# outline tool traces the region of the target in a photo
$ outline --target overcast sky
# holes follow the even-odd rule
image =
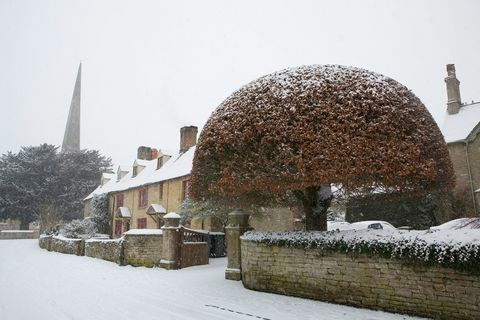
[[[417,1],[337,1],[259,1],[197,1],[45,1],[0,0],[0,153],[19,150],[20,146],[48,143],[61,146],[78,65],[82,60],[82,86],[81,147],[99,150],[118,164],[131,165],[136,155],[136,148],[142,144],[173,152],[179,149],[179,127],[187,125],[203,126],[211,113],[229,94],[248,82],[268,73],[289,67],[310,64],[338,64],[361,67],[392,77],[408,87],[422,100],[440,125],[446,110],[445,64],[455,62],[463,101],[480,100],[480,1]]]

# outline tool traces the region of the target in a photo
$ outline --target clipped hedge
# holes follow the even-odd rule
[[[243,235],[242,239],[264,244],[268,246],[274,246],[313,249],[318,249],[321,253],[326,254],[335,252],[349,254],[354,257],[361,254],[365,254],[369,256],[377,256],[389,259],[397,259],[409,264],[416,264],[439,265],[459,270],[464,270],[473,273],[480,274],[480,230],[413,231],[409,232],[377,230],[363,230],[359,231],[351,230],[349,231],[306,232],[260,232],[250,231]]]

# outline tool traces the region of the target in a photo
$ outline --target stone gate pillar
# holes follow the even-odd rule
[[[177,269],[179,268],[180,252],[180,226],[179,222],[181,217],[177,214],[173,212],[166,214],[163,218],[165,223],[163,227],[161,228],[163,232],[163,239],[162,258],[160,262],[160,267],[170,270]]]
[[[237,209],[228,214],[228,224],[226,228],[227,256],[228,261],[227,266],[225,273],[225,278],[231,280],[241,280],[241,249],[240,236],[248,230],[249,230],[249,226],[248,222],[249,214],[243,210]]]

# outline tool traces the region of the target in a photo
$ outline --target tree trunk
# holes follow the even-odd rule
[[[327,231],[327,211],[330,206],[333,197],[330,185],[326,184],[323,184],[318,187],[308,187],[302,192],[296,192],[295,194],[302,202],[305,214],[305,227],[306,231]]]

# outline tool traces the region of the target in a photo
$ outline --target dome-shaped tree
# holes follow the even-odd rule
[[[366,190],[424,192],[451,189],[454,183],[452,166],[444,140],[436,124],[423,104],[409,89],[392,79],[363,69],[332,65],[313,65],[283,70],[257,79],[232,94],[214,111],[201,132],[193,163],[190,194],[194,200],[207,199],[237,206],[266,205],[296,197],[305,210],[307,230],[326,230],[326,211],[332,199],[330,185],[340,186],[349,194]]]

